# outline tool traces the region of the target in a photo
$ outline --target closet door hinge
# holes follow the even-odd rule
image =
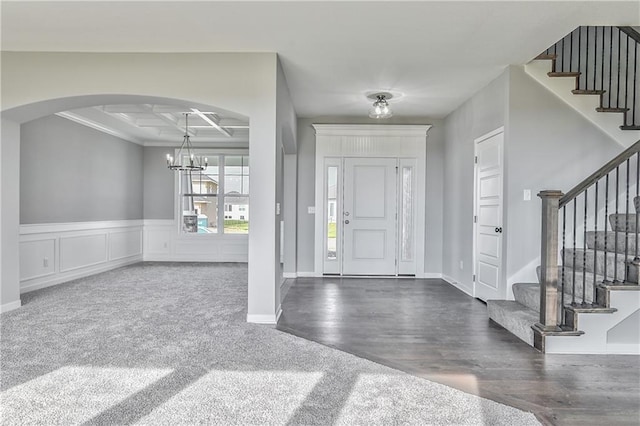
[[[475,156],[474,161],[475,164],[479,163],[478,162],[478,158],[479,157]]]
[[[477,275],[473,274],[473,278],[472,279],[474,283],[476,280],[476,276]]]

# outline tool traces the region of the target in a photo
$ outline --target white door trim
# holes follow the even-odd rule
[[[314,255],[314,276],[323,276],[324,254],[325,205],[324,172],[326,166],[325,158],[330,157],[343,159],[349,157],[382,157],[404,159],[416,159],[416,172],[415,177],[417,198],[416,203],[416,216],[415,237],[416,277],[424,277],[425,252],[426,162],[426,137],[431,125],[347,125],[313,124],[316,134],[315,182]],[[341,210],[338,214],[343,215]]]
[[[478,185],[478,166],[477,162],[478,150],[478,145],[484,141],[500,134],[505,134],[504,125],[494,130],[483,135],[478,138],[474,139],[474,175],[473,198],[473,214],[472,261],[473,285],[473,296],[478,298],[477,281],[478,276],[477,265],[477,240],[478,224],[477,222],[479,214],[478,209],[478,195],[477,191]],[[500,263],[500,273],[498,278],[501,288],[501,299],[506,299],[506,283],[504,275],[505,268],[504,243],[504,232],[499,235],[502,249]],[[504,136],[501,148],[502,161],[501,162],[501,175],[502,179],[501,183],[502,199],[502,220],[503,228],[505,223],[504,212]]]

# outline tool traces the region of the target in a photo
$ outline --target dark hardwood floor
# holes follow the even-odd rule
[[[565,425],[640,425],[640,356],[543,355],[488,319],[485,304],[463,293],[441,279],[301,278],[295,279],[283,303],[283,313],[277,325],[277,329],[440,383],[534,413],[544,424]]]

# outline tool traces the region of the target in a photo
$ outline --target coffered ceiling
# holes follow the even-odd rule
[[[67,111],[56,114],[62,117],[138,144],[149,146],[156,145],[175,145],[180,143],[185,133],[186,121],[186,114],[188,114],[188,129],[191,141],[195,145],[206,143],[208,147],[213,143],[228,145],[248,143],[249,133],[249,122],[244,118],[217,111],[207,111],[194,108],[184,108],[175,106],[144,104],[128,104],[126,105],[104,105]]]

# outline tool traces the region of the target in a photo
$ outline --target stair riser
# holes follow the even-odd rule
[[[609,221],[612,231],[624,232],[635,233],[638,228],[636,224],[637,219],[635,214],[609,214]]]
[[[587,233],[587,248],[596,250],[603,251],[623,253],[626,251],[629,254],[635,256],[636,244],[636,235],[638,234],[632,233],[627,234],[620,232],[606,232],[606,239],[605,236],[605,232],[601,231],[595,232],[591,231]]]
[[[584,257],[582,249],[577,249],[575,259],[575,267],[576,271],[581,271],[585,270],[589,272],[604,276],[605,266],[605,252],[597,252],[597,262],[594,263],[594,251],[587,251]],[[632,260],[632,257],[626,259],[623,254],[616,257],[614,253],[607,253],[606,258],[606,279],[611,280],[616,279],[620,281],[625,280],[626,270],[626,260]],[[565,266],[571,268],[574,266],[573,257],[573,249],[566,249],[564,259]]]

